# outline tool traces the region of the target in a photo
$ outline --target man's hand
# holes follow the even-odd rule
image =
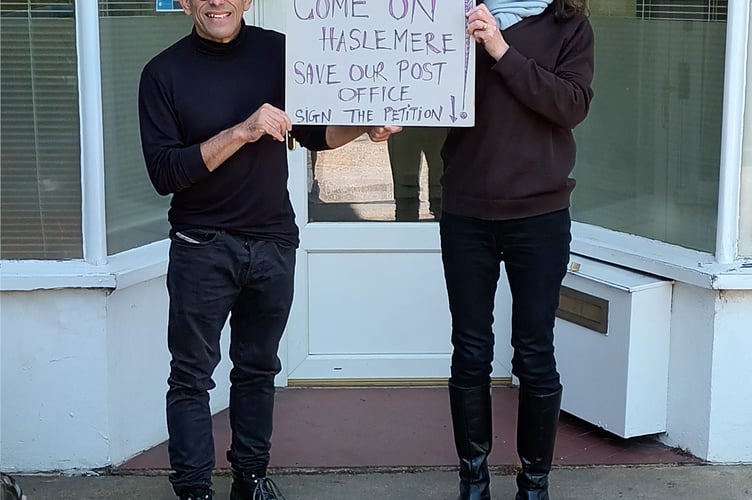
[[[372,127],[368,127],[367,132],[369,139],[373,142],[382,142],[387,140],[389,136],[402,130],[402,126],[376,126]]]
[[[213,171],[221,165],[231,156],[246,144],[258,141],[263,135],[268,135],[281,142],[285,141],[285,136],[292,128],[291,120],[285,112],[269,104],[265,103],[244,121],[228,129],[224,130],[200,145],[202,157],[208,170]]]
[[[269,135],[276,140],[281,142],[285,140],[285,135],[291,130],[292,126],[290,118],[284,111],[265,102],[260,108],[244,121],[235,127],[240,134],[244,141],[248,143],[255,142],[265,135]]]

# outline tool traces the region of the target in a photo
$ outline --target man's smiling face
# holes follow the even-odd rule
[[[243,15],[250,7],[252,0],[180,0],[184,12],[193,18],[198,35],[208,40],[221,43],[226,43],[234,39],[240,30]]]

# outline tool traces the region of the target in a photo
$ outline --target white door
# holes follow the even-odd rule
[[[290,382],[368,380],[415,381],[448,377],[451,348],[450,338],[451,325],[441,263],[438,227],[430,211],[428,166],[424,158],[420,170],[420,204],[409,206],[400,217],[406,221],[395,222],[395,207],[390,156],[386,144],[373,144],[365,136],[340,149],[316,154],[314,168],[311,154],[299,147],[289,153],[290,177],[289,188],[301,233],[301,245],[298,254],[295,298],[285,339],[280,353],[285,365],[284,373]],[[256,0],[248,21],[284,32],[286,2],[275,0]],[[511,352],[507,335],[498,337],[494,377],[510,377]],[[501,285],[496,313],[497,322],[508,323],[510,305],[506,288]],[[437,152],[441,139],[430,142]],[[435,195],[437,174],[433,180]]]

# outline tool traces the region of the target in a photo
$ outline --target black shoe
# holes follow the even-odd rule
[[[285,500],[285,499],[278,487],[268,476],[258,477],[254,474],[244,474],[242,477],[234,471],[231,491],[230,500]]]
[[[11,476],[1,473],[0,474],[0,497],[4,500],[22,500],[26,499],[22,492],[20,487],[17,483]]]
[[[518,487],[518,491],[514,500],[550,500],[548,489],[548,473],[543,473],[537,474],[523,471],[518,474],[516,479],[516,483]]]
[[[213,500],[213,490],[203,487],[198,487],[183,492],[179,495],[180,500]]]

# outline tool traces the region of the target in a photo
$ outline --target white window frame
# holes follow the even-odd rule
[[[84,0],[75,0],[75,15],[79,100],[81,157],[83,261],[93,266],[107,266],[105,201],[104,138],[101,80],[101,65],[98,3]]]
[[[745,102],[744,129],[742,135],[741,186],[740,214],[739,225],[740,229],[739,242],[739,254],[748,258],[752,257],[752,9],[749,9],[748,15],[750,16],[747,44],[747,52],[748,64],[746,70],[747,81],[745,99],[749,99]]]
[[[722,135],[717,235],[715,256],[718,263],[730,263],[737,259],[739,247],[739,224],[741,196],[741,175],[743,144],[743,131],[748,57],[747,50],[750,31],[749,2],[744,0],[729,1],[727,33]]]
[[[741,197],[751,193],[741,193],[741,181],[745,88],[748,60],[747,50],[750,33],[750,8],[746,0],[730,0],[728,12],[718,210],[715,254],[687,249],[663,242],[587,224],[573,223],[573,253],[706,288],[717,289],[752,289],[752,263],[738,258],[740,205]],[[15,291],[64,288],[122,288],[164,275],[167,268],[168,240],[159,241],[111,256],[107,255],[106,242],[104,160],[98,2],[75,0],[81,130],[81,144],[83,260],[55,261],[24,260],[0,261],[0,291]],[[256,0],[246,18],[264,23],[266,2],[275,0]]]

